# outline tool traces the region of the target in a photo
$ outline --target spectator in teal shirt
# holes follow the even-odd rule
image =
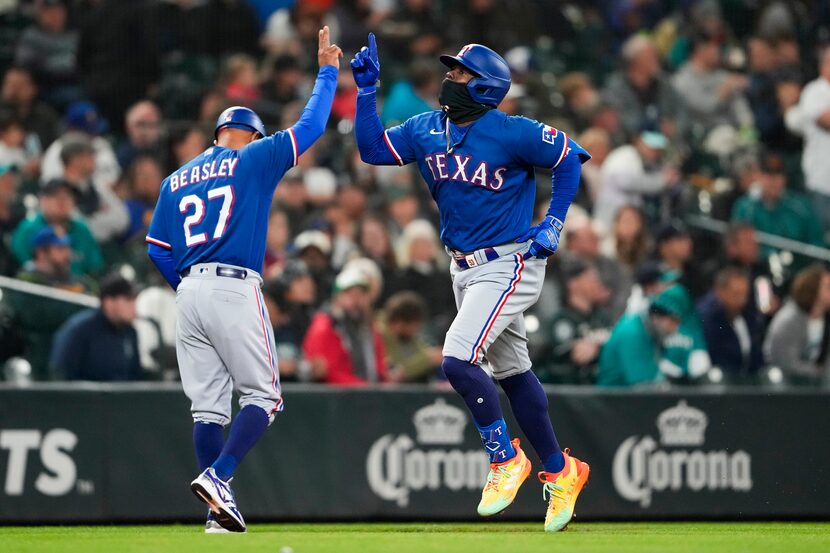
[[[391,90],[383,105],[381,119],[385,126],[398,124],[418,114],[430,111],[436,108],[427,99],[437,98],[441,82],[438,74],[431,63],[420,62],[416,61],[409,68],[409,80],[399,81],[392,85]]]
[[[769,153],[762,157],[760,176],[760,192],[750,191],[738,200],[732,210],[732,220],[746,222],[759,231],[821,247],[825,246],[821,220],[806,196],[786,190],[786,180],[783,161],[780,155]],[[775,252],[774,248],[765,245],[761,250],[766,257]]]
[[[601,386],[628,386],[657,383],[669,377],[673,379],[683,379],[701,372],[701,367],[708,369],[708,354],[704,360],[697,353],[702,347],[705,354],[705,344],[688,293],[681,285],[675,285],[656,296],[647,308],[623,316],[614,328],[600,355],[597,384]]]
[[[48,226],[61,229],[69,239],[72,251],[71,271],[74,276],[93,275],[101,269],[103,260],[100,248],[83,219],[76,215],[74,197],[67,183],[59,178],[47,183],[40,191],[40,210],[20,223],[13,234],[11,248],[21,266],[31,259],[33,251],[33,238],[43,229]]]

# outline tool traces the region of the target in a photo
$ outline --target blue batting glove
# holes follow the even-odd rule
[[[519,243],[532,239],[533,240],[529,247],[528,251],[523,256],[525,260],[530,258],[545,259],[554,254],[558,247],[560,239],[560,234],[563,227],[563,222],[549,214],[542,222],[532,227],[515,241]]]
[[[380,67],[375,36],[372,32],[368,34],[368,47],[364,46],[354,57],[350,63],[352,70],[354,79],[359,89],[375,86],[379,77]]]

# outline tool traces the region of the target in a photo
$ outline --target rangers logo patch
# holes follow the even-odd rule
[[[555,139],[558,134],[557,129],[550,126],[545,125],[542,130],[542,141],[547,143],[554,144],[555,143]]]

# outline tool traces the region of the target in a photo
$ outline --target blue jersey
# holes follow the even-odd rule
[[[403,124],[386,130],[384,140],[398,165],[417,162],[420,172],[439,208],[442,241],[451,248],[464,252],[511,242],[524,233],[532,223],[536,192],[535,167],[556,169],[569,152],[584,161],[590,157],[579,145],[569,139],[565,133],[536,121],[491,110],[471,124],[463,127],[456,126],[439,110],[412,117]]]
[[[263,264],[269,213],[275,188],[286,171],[296,164],[298,152],[292,128],[251,143],[239,150],[213,146],[168,176],[162,183],[159,197],[146,239],[150,243],[171,250],[177,273],[197,263],[217,262],[244,267],[260,272]]]

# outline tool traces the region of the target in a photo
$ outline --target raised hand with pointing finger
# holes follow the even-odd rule
[[[350,62],[355,82],[359,89],[374,87],[378,81],[379,75],[380,67],[375,36],[372,32],[368,34],[368,46],[361,48]]]
[[[339,68],[339,61],[343,56],[343,52],[338,46],[330,43],[330,31],[328,26],[324,26],[318,33],[318,63],[320,67],[330,65]]]

